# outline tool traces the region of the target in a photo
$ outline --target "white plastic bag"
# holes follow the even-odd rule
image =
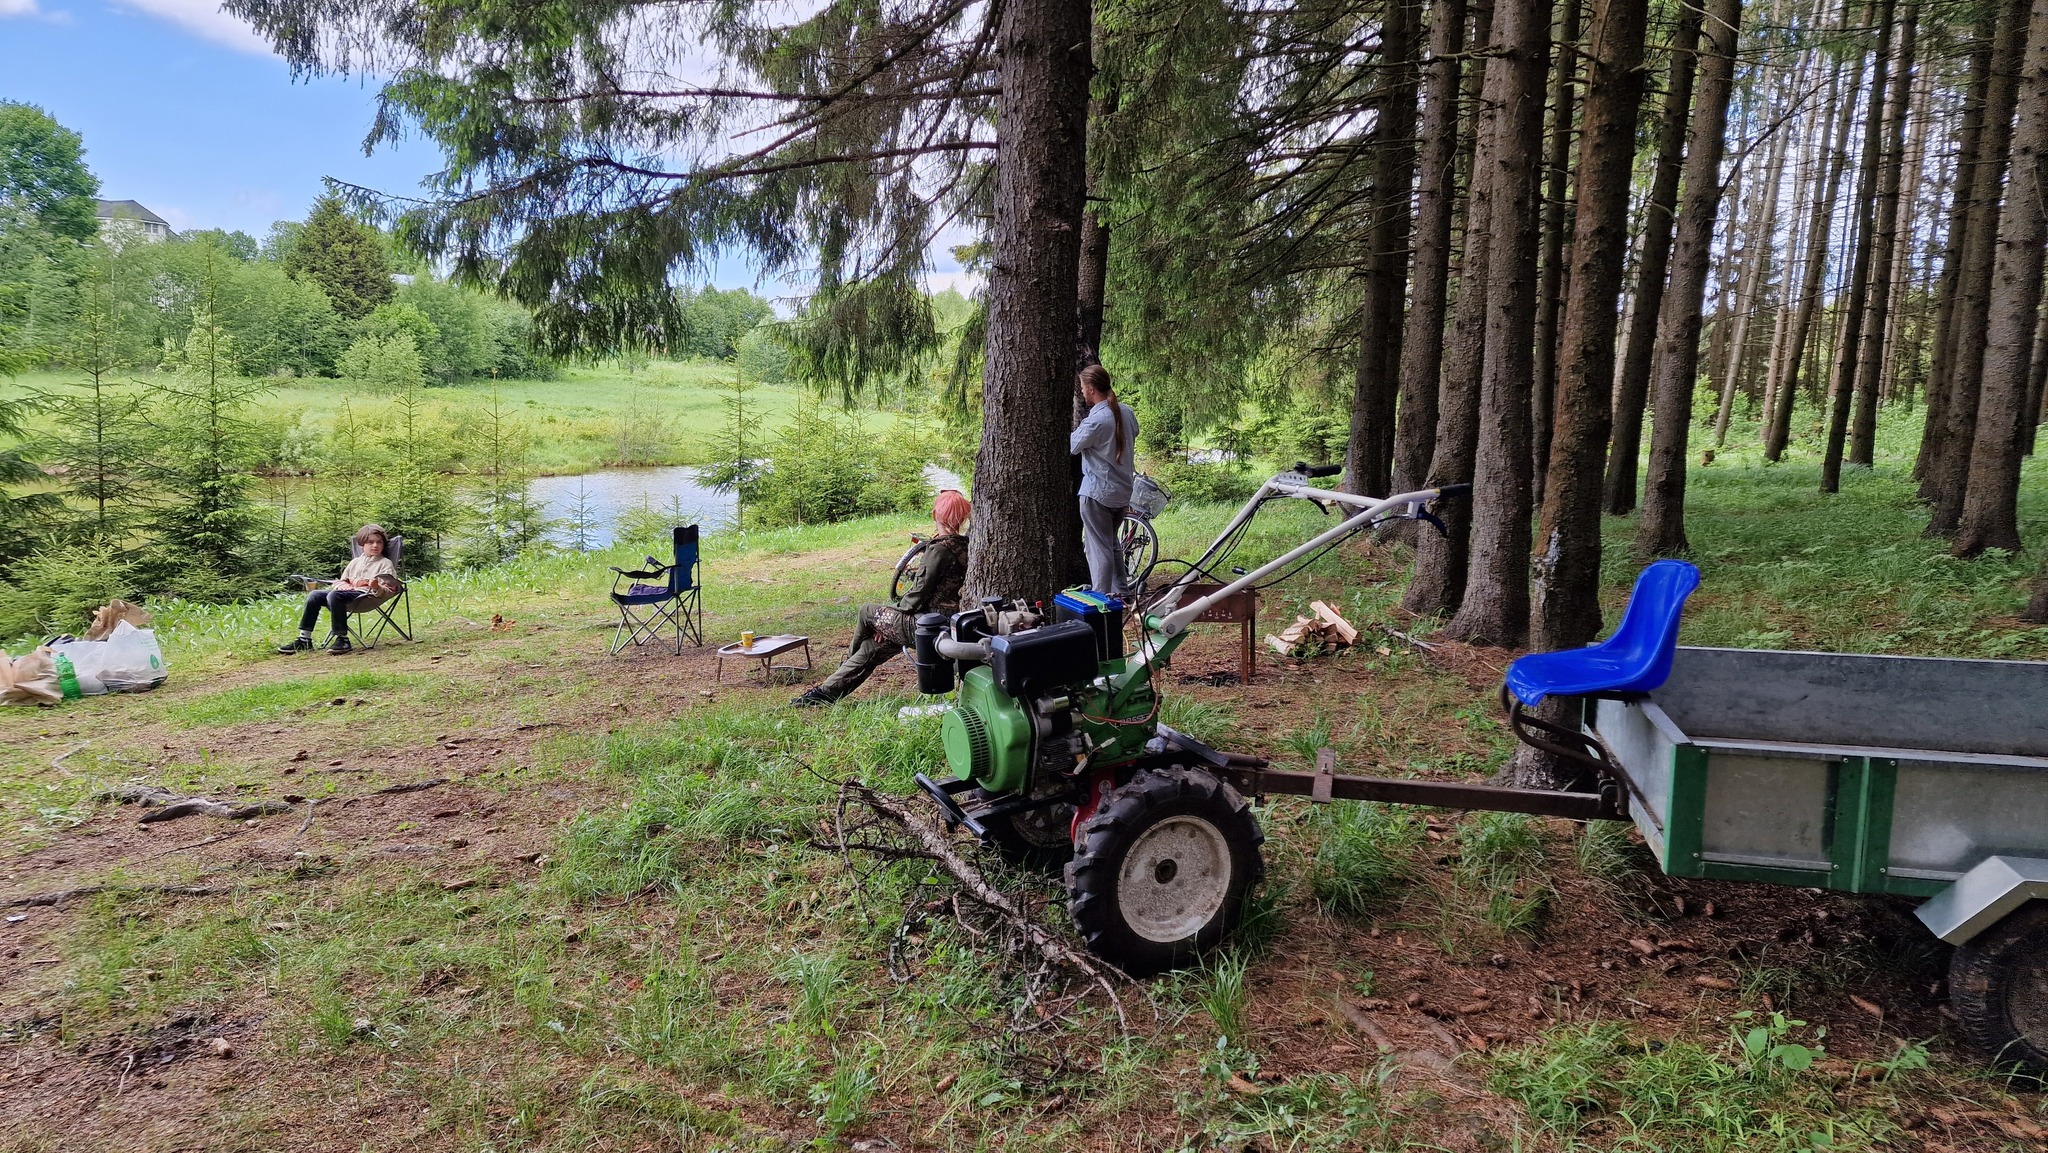
[[[66,697],[97,695],[110,692],[142,692],[160,686],[168,675],[162,652],[152,629],[139,629],[123,619],[104,641],[71,641],[51,647]]]

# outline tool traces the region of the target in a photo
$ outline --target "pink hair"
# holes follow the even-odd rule
[[[935,523],[950,533],[957,533],[971,515],[971,504],[959,491],[947,489],[939,493],[934,503],[933,516]]]

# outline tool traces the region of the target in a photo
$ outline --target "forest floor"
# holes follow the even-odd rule
[[[1275,799],[1261,809],[1270,873],[1246,932],[1201,968],[1118,988],[1127,1029],[1100,991],[1028,963],[927,864],[839,850],[841,780],[909,796],[912,773],[940,764],[937,718],[899,719],[913,695],[908,665],[896,661],[848,703],[812,713],[703,648],[606,659],[608,565],[638,552],[560,557],[415,582],[418,639],[344,657],[271,655],[293,611],[285,601],[163,614],[172,678],[156,693],[0,712],[0,1150],[1322,1149],[2048,1149],[2048,1107],[1984,1073],[1944,1016],[1944,959],[1897,901],[1662,878],[1626,826]],[[2030,558],[1953,563],[1927,541],[1901,469],[1854,473],[1836,499],[1814,494],[1815,469],[1728,464],[1694,471],[1690,531],[1706,581],[1687,616],[1686,643],[2045,658],[2048,631],[2018,626]],[[1404,551],[1362,543],[1327,558],[1263,602],[1262,633],[1322,596],[1366,630],[1359,646],[1315,661],[1262,661],[1253,687],[1226,683],[1237,640],[1228,625],[1200,629],[1167,675],[1167,724],[1299,768],[1327,744],[1349,770],[1479,781],[1510,753],[1493,697],[1510,652],[1409,644],[1429,629],[1397,614]],[[811,634],[821,675],[844,649],[855,604],[878,596],[913,524],[888,520],[707,539],[707,646],[749,629]],[[150,824],[100,794],[128,782],[239,803],[278,801],[285,811],[243,822],[198,816]],[[992,878],[1058,934],[1068,933],[1058,884],[977,856]],[[1200,548],[1229,510],[1190,507],[1162,519],[1169,556]],[[1246,548],[1269,556],[1322,519],[1295,504],[1264,517]],[[1618,520],[1604,582],[1611,614],[1634,575]],[[2048,518],[2048,479],[2034,466],[2025,510],[2036,531]]]

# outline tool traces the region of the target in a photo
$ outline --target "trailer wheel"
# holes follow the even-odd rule
[[[2037,902],[2025,905],[1954,952],[1950,969],[1950,998],[1968,1040],[2001,1067],[2015,1068],[2037,1081],[2048,1080],[2048,905]]]
[[[1222,941],[1240,920],[1246,896],[1263,877],[1262,834],[1245,798],[1210,773],[1175,766],[1142,772],[1106,795],[1096,813],[1082,826],[1065,874],[1073,920],[1091,950],[1133,975],[1147,975],[1184,965]]]
[[[1073,856],[1072,824],[1076,809],[1070,802],[983,821],[989,833],[988,842],[1004,859],[1016,865],[1037,871],[1056,871]],[[976,802],[987,803],[990,795],[977,788],[973,795]]]

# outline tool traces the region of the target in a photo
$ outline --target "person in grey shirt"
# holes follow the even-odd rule
[[[1070,436],[1070,452],[1081,457],[1083,480],[1078,494],[1091,587],[1099,592],[1122,596],[1129,592],[1118,541],[1119,526],[1130,500],[1136,476],[1135,443],[1140,429],[1133,409],[1117,401],[1110,373],[1099,364],[1088,365],[1079,372],[1079,386],[1089,411]]]

